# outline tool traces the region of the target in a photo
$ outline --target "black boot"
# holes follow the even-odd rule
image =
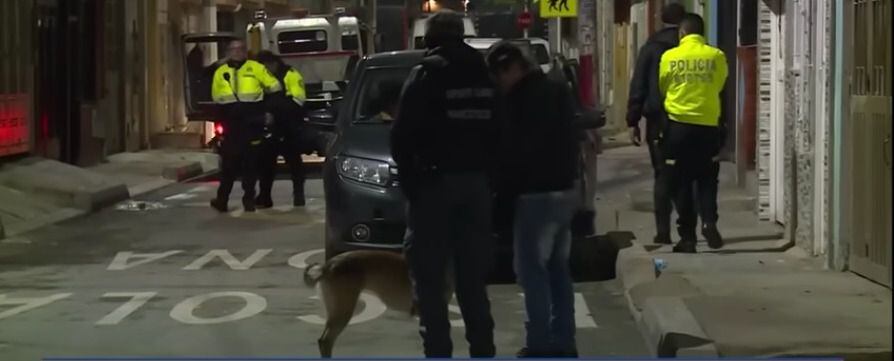
[[[691,254],[697,253],[696,241],[686,240],[682,240],[676,244],[673,248],[673,253],[693,253]]]
[[[253,196],[243,197],[243,207],[245,212],[255,212],[256,210],[256,205],[255,200]]]
[[[216,210],[221,213],[226,213],[228,212],[228,208],[227,201],[218,199],[219,198],[215,198],[210,201],[210,206]]]
[[[702,235],[706,238],[708,245],[711,249],[718,249],[723,247],[724,243],[721,235],[715,224],[703,224],[702,229]]]
[[[299,191],[301,192],[295,192],[293,196],[293,206],[296,207],[304,207],[306,204],[306,200],[305,195],[303,191]]]
[[[653,242],[653,243],[658,244],[663,244],[668,245],[673,243],[670,234],[666,233],[659,233],[654,237]]]
[[[678,232],[680,235],[681,239],[673,248],[673,253],[697,253],[696,244],[697,246],[697,238],[695,232],[695,227],[687,227],[685,228],[678,226]]]

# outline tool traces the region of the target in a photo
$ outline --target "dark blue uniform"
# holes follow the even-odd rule
[[[461,41],[456,41],[431,51],[420,66],[415,68],[404,90],[399,113],[392,130],[392,155],[397,164],[402,188],[408,199],[408,227],[405,239],[405,252],[410,268],[426,357],[452,357],[452,345],[445,292],[447,279],[455,277],[455,290],[466,328],[466,337],[470,344],[470,355],[474,357],[493,357],[495,353],[493,338],[493,323],[485,283],[492,259],[491,200],[490,178],[500,125],[494,116],[495,90],[491,83],[483,57],[478,52]],[[447,269],[453,269],[453,274],[447,275]]]

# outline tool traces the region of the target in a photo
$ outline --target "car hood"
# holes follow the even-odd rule
[[[387,162],[392,165],[395,165],[391,155],[390,144],[390,132],[391,128],[389,124],[353,124],[343,129],[341,136],[341,154],[356,157]]]

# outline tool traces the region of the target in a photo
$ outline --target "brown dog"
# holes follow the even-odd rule
[[[389,309],[400,311],[415,316],[416,312],[412,295],[412,290],[407,263],[403,256],[394,252],[361,250],[343,253],[330,259],[324,265],[312,264],[305,269],[304,276],[305,284],[312,287],[317,286],[326,311],[326,322],[324,330],[318,342],[321,357],[327,358],[331,357],[335,341],[347,325],[353,316],[358,299],[362,291],[367,291],[377,295]],[[452,298],[452,282],[447,282],[446,299]],[[453,279],[448,276],[448,281]]]

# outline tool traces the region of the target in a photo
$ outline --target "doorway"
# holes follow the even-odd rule
[[[76,160],[78,147],[76,132],[77,117],[79,112],[72,102],[71,85],[71,66],[73,57],[70,56],[70,33],[74,30],[71,22],[67,21],[71,10],[64,1],[42,1],[36,4],[35,12],[37,19],[36,25],[37,51],[35,73],[35,89],[34,94],[35,116],[37,121],[35,153],[49,158],[71,163]]]
[[[786,50],[785,45],[785,18],[781,1],[777,0],[768,2],[770,12],[769,17],[770,36],[769,51],[770,58],[769,77],[769,144],[769,212],[770,220],[783,224],[785,223],[785,141],[785,78],[784,74]]]
[[[852,165],[850,186],[851,202],[848,209],[852,215],[851,220],[852,240],[849,265],[854,272],[890,287],[892,283],[892,225],[891,221],[892,209],[891,193],[892,189],[891,144],[892,111],[891,48],[892,35],[891,22],[891,0],[848,0],[847,5],[851,14],[847,38],[852,49],[850,62],[845,70],[851,77],[849,122],[851,139],[844,141],[851,146],[849,161]]]

